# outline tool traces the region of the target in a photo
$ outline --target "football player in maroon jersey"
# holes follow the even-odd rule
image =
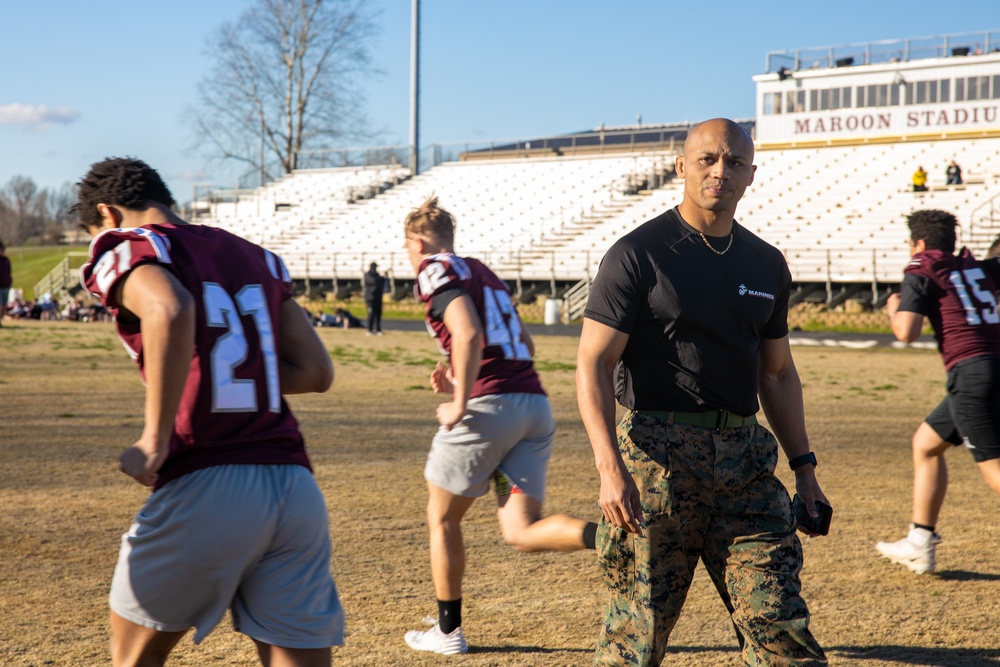
[[[913,515],[907,537],[895,542],[879,542],[875,547],[883,556],[921,575],[936,568],[936,546],[942,541],[935,528],[947,487],[947,470],[943,455],[953,444],[965,444],[972,454],[985,481],[1000,495],[1000,319],[995,292],[1000,281],[1000,259],[996,259],[996,242],[987,259],[978,263],[966,248],[955,254],[957,220],[951,213],[935,210],[920,210],[909,215],[911,261],[906,268],[900,293],[891,295],[886,306],[893,332],[900,341],[912,342],[920,335],[925,315],[931,322],[948,375],[947,396],[917,429],[912,441],[914,468]]]
[[[89,262],[80,270],[84,284],[114,314],[117,330],[146,383],[145,424],[140,438],[120,456],[120,470],[153,491],[124,537],[110,593],[112,665],[162,665],[181,637],[193,626],[199,643],[230,609],[236,629],[254,640],[263,665],[329,666],[332,646],[342,643],[343,613],[329,567],[330,549],[326,503],[312,475],[301,432],[282,394],[326,391],[334,380],[331,359],[300,307],[291,298],[291,278],[277,255],[220,229],[187,224],[173,213],[174,199],[156,171],[135,158],[111,158],[94,165],[79,184],[77,214],[93,237]]]
[[[534,346],[515,309],[507,285],[479,260],[454,255],[454,219],[433,197],[405,218],[406,249],[417,276],[416,297],[426,304],[427,326],[448,358],[448,364],[439,363],[429,378],[435,393],[451,394],[450,400],[438,406],[436,413],[440,428],[434,438],[425,469],[429,495],[427,512],[432,575],[439,614],[438,624],[426,631],[409,631],[405,638],[411,648],[446,654],[466,653],[467,645],[462,628],[461,603],[465,557],[460,523],[475,499],[487,493],[493,478],[498,502],[497,514],[503,539],[520,552],[569,551],[594,547],[595,524],[563,514],[541,518],[547,469],[555,428],[551,409],[532,362]]]

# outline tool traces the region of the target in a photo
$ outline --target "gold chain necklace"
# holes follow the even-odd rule
[[[722,251],[717,250],[708,240],[705,234],[700,231],[698,232],[706,246],[714,253],[721,256],[727,253],[730,249],[733,243],[735,226],[731,231],[727,245]]]

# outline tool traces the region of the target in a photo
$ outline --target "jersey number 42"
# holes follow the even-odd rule
[[[521,361],[531,360],[530,351],[522,339],[522,324],[511,300],[509,293],[505,290],[485,287],[483,292],[485,316],[486,341],[487,345],[499,346],[503,351],[505,359]]]

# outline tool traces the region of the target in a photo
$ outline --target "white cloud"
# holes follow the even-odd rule
[[[33,130],[44,131],[53,123],[68,124],[77,120],[80,116],[79,112],[68,107],[50,107],[43,105],[26,105],[18,103],[14,103],[6,105],[0,105],[0,125],[21,125]]]
[[[203,169],[193,170],[183,171],[178,174],[178,178],[181,180],[194,181],[201,181],[208,180],[212,177]]]

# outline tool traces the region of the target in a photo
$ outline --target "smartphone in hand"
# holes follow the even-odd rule
[[[816,508],[819,513],[819,517],[812,517],[807,510],[804,501],[796,494],[793,499],[793,507],[798,524],[810,532],[821,535],[828,535],[833,511],[831,506],[819,500],[815,503]]]

